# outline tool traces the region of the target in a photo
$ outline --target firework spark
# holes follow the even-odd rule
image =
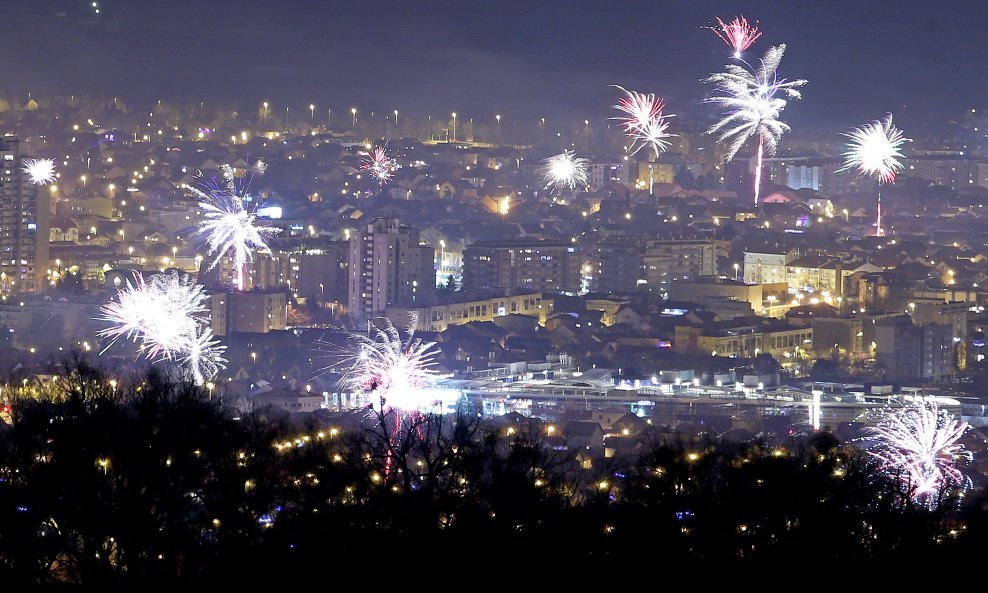
[[[782,44],[769,49],[761,60],[759,68],[753,69],[748,66],[726,65],[724,72],[712,74],[705,82],[715,85],[715,93],[704,101],[724,107],[724,117],[707,130],[707,134],[719,134],[718,141],[724,143],[727,149],[726,160],[730,161],[751,137],[757,136],[759,140],[756,165],[755,200],[757,205],[763,154],[766,150],[770,155],[775,153],[783,134],[791,128],[778,118],[788,102],[783,98],[799,99],[801,95],[797,88],[805,84],[806,80],[788,80],[778,77],[777,72],[786,47]]]
[[[870,454],[878,463],[884,472],[895,478],[908,488],[914,501],[931,506],[936,503],[937,495],[945,489],[965,489],[969,481],[958,467],[958,461],[971,460],[971,455],[959,441],[968,428],[968,424],[957,420],[949,413],[939,409],[935,403],[917,403],[897,409],[888,409],[881,413],[876,426],[869,429],[868,436],[878,443],[870,450]]]
[[[262,175],[266,172],[268,165],[264,160],[259,158],[255,162],[253,165],[254,174],[258,175]]]
[[[761,36],[761,32],[757,29],[757,23],[753,26],[742,16],[738,16],[728,23],[724,23],[718,16],[716,25],[705,27],[710,29],[729,46],[733,49],[733,55],[735,59],[740,59],[742,53],[746,50]]]
[[[208,255],[216,254],[208,269],[212,269],[221,262],[224,257],[231,257],[238,271],[237,289],[244,290],[244,269],[249,262],[253,261],[253,252],[258,251],[268,251],[267,238],[278,233],[279,228],[257,225],[256,206],[249,208],[245,206],[248,196],[249,181],[241,187],[237,186],[232,169],[229,165],[224,164],[222,182],[206,186],[205,191],[197,188],[190,188],[200,199],[200,206],[203,211],[203,220],[198,229],[199,236],[205,239],[208,249]]]
[[[668,148],[669,143],[666,139],[677,135],[666,132],[669,124],[667,119],[675,115],[663,113],[664,107],[664,101],[651,93],[647,94],[634,91],[629,91],[619,85],[613,85],[626,94],[614,107],[625,115],[613,119],[618,120],[627,137],[632,140],[632,155],[636,154],[645,147],[649,147],[653,150],[656,157]]]
[[[589,160],[581,157],[576,157],[572,151],[564,151],[563,153],[544,159],[541,171],[547,189],[559,189],[566,188],[573,190],[580,186],[586,186],[588,181],[588,174]]]
[[[351,348],[344,362],[348,368],[343,377],[343,384],[351,391],[370,395],[379,400],[381,409],[393,409],[405,412],[415,412],[431,409],[439,402],[455,398],[454,392],[436,388],[437,373],[434,368],[437,351],[433,342],[424,342],[414,337],[414,327],[417,322],[417,315],[411,315],[404,333],[385,317],[376,324],[369,324],[367,333],[355,333],[350,335]]]
[[[124,288],[118,290],[117,299],[104,304],[97,319],[113,325],[99,332],[99,336],[111,339],[107,348],[121,338],[132,340],[139,345],[139,352],[153,363],[166,360],[179,361],[187,377],[201,385],[205,377],[210,378],[225,366],[222,353],[225,348],[213,339],[209,324],[208,296],[201,285],[197,285],[189,277],[174,272],[152,276],[149,282],[135,273],[133,282],[127,281]]]
[[[384,148],[378,147],[371,152],[365,154],[362,160],[360,168],[365,171],[369,172],[381,185],[388,183],[392,178],[399,166],[396,160],[388,156]]]
[[[880,183],[894,183],[896,174],[903,166],[899,159],[904,157],[900,150],[903,144],[912,140],[904,137],[902,131],[893,126],[891,113],[883,120],[877,120],[854,129],[843,135],[850,139],[844,154],[845,164],[842,170],[858,169],[861,174],[877,178]]]
[[[25,159],[22,163],[22,169],[28,176],[31,183],[37,186],[43,186],[55,182],[56,178],[55,173],[55,164],[52,159],[42,158],[37,159]]]

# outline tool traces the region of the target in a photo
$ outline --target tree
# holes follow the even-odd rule
[[[819,358],[814,363],[810,371],[810,377],[815,381],[838,381],[843,377],[837,364],[834,360],[826,358]]]
[[[687,190],[691,190],[696,189],[696,178],[690,170],[684,166],[680,166],[676,171],[674,175],[674,183]]]

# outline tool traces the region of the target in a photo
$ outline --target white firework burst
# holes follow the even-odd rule
[[[437,402],[455,400],[458,396],[453,392],[435,387],[438,376],[434,368],[437,351],[433,342],[424,342],[414,337],[414,327],[417,322],[417,315],[412,314],[403,332],[388,319],[384,318],[375,323],[369,324],[367,333],[354,333],[350,335],[350,347],[344,360],[347,369],[343,376],[342,384],[351,391],[366,394],[379,401],[382,409],[390,408],[406,412],[413,412],[431,409]]]
[[[266,171],[268,167],[267,163],[264,160],[259,158],[255,162],[253,165],[253,172],[257,175],[263,175]]]
[[[935,403],[924,403],[920,402],[895,409],[888,409],[881,412],[876,426],[868,430],[868,436],[876,441],[876,445],[869,451],[884,473],[897,480],[910,491],[912,498],[921,504],[934,505],[944,489],[965,489],[970,481],[958,467],[958,462],[971,460],[971,454],[959,441],[968,428],[967,422],[960,422],[948,412],[939,409]]]
[[[223,180],[219,183],[214,183],[205,191],[195,188],[190,188],[200,199],[200,206],[203,212],[203,219],[198,228],[199,236],[205,239],[209,255],[216,255],[207,269],[212,269],[222,261],[224,257],[230,257],[238,271],[238,289],[243,290],[244,267],[253,260],[253,252],[258,251],[263,252],[268,250],[267,238],[279,233],[279,229],[257,224],[256,206],[249,208],[245,205],[248,187],[238,188],[230,165],[223,165]]]
[[[588,180],[588,174],[589,160],[575,155],[573,151],[564,151],[563,153],[544,159],[541,171],[547,189],[565,189],[574,190],[580,186],[586,187]]]
[[[877,178],[880,183],[894,183],[896,173],[904,167],[899,159],[905,158],[901,151],[902,144],[912,141],[904,137],[903,133],[893,125],[891,113],[883,120],[877,120],[854,129],[844,134],[849,140],[846,152],[844,152],[845,164],[841,170],[858,169],[861,174]]]
[[[213,378],[226,367],[226,360],[222,357],[227,347],[214,338],[211,329],[208,325],[199,325],[196,334],[190,337],[187,343],[187,347],[181,354],[181,364],[186,378],[199,385],[203,385],[205,380]]]
[[[789,99],[799,99],[801,95],[797,88],[805,84],[806,80],[788,80],[779,78],[777,72],[786,47],[784,44],[769,49],[761,60],[758,68],[730,64],[726,65],[724,72],[712,74],[705,81],[715,86],[715,93],[704,101],[724,107],[724,117],[708,129],[707,134],[719,134],[718,140],[727,146],[726,160],[730,161],[750,138],[758,135],[760,148],[763,142],[769,154],[774,154],[783,134],[791,129],[779,118]]]
[[[55,182],[56,178],[55,171],[55,163],[52,159],[44,158],[39,158],[35,159],[24,159],[22,162],[22,169],[28,176],[31,183],[37,186],[43,186]]]
[[[225,365],[221,355],[225,347],[214,341],[209,326],[208,296],[201,285],[197,285],[187,276],[174,273],[153,275],[149,282],[135,272],[133,281],[128,280],[123,288],[118,291],[117,299],[104,304],[97,319],[113,325],[99,332],[100,337],[111,338],[107,348],[121,338],[129,339],[137,343],[139,352],[152,363],[167,360],[179,362],[188,377],[201,384],[204,377],[212,377]]]

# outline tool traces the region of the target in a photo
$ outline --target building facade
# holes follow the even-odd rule
[[[677,280],[687,280],[702,276],[710,276],[716,274],[716,260],[713,242],[706,240],[648,240],[645,245],[642,261],[645,283],[648,290],[655,292],[668,292],[670,283]]]
[[[509,315],[524,315],[539,318],[540,322],[544,322],[547,311],[542,305],[542,293],[525,293],[481,299],[464,299],[437,305],[407,308],[399,307],[389,308],[386,312],[386,316],[395,321],[406,322],[410,313],[417,315],[416,331],[425,331],[442,332],[452,325],[459,325],[479,321],[492,321],[497,317]]]
[[[463,289],[468,292],[500,291],[517,289],[527,291],[577,294],[581,287],[581,272],[583,256],[576,246],[561,242],[513,241],[503,242],[477,243],[466,248],[463,257]]]
[[[50,194],[47,188],[33,185],[23,168],[25,146],[16,139],[8,137],[0,140],[0,216],[0,294],[19,293],[38,293],[44,291],[49,261],[48,246],[49,242]]]
[[[287,326],[287,294],[283,291],[256,291],[217,293],[210,294],[211,326],[214,335],[221,336],[236,332],[247,333],[267,333],[272,331],[285,330]]]
[[[436,275],[434,264],[434,248],[420,244],[418,229],[402,226],[398,218],[381,218],[370,223],[365,231],[353,233],[350,238],[348,263],[349,277],[349,313],[356,321],[365,321],[383,312],[390,306],[413,306],[428,303],[435,293]]]

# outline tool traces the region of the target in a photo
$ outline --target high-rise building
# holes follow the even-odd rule
[[[517,289],[556,293],[560,292],[577,293],[581,287],[581,271],[583,257],[578,248],[568,243],[519,240],[518,241],[477,243],[467,247],[463,255],[464,290],[474,292],[493,291]]]
[[[40,188],[32,184],[22,166],[24,146],[16,139],[8,137],[0,140],[0,157],[2,164],[0,171],[0,293],[38,293],[44,289],[48,260],[50,194],[47,188]]]
[[[643,257],[644,277],[649,291],[660,292],[667,292],[671,281],[714,275],[716,271],[716,260],[713,243],[708,240],[649,240],[646,244]]]
[[[419,233],[417,229],[401,225],[398,218],[380,218],[369,224],[366,231],[356,232],[351,235],[349,246],[349,312],[357,321],[364,321],[392,306],[415,306],[428,302],[435,293],[436,275],[434,264],[434,248],[419,244]]]
[[[641,252],[641,245],[639,241],[624,239],[615,239],[597,243],[593,247],[593,276],[591,288],[594,292],[613,293],[630,292],[638,289],[638,284],[642,275]]]
[[[345,303],[348,299],[348,279],[349,245],[346,241],[299,240],[295,239],[290,241],[280,241],[271,246],[270,253],[256,254],[248,276],[248,287],[265,289],[282,288],[290,290],[294,297],[310,298],[322,303]]]
[[[886,372],[889,379],[898,380],[926,380],[939,381],[950,377],[954,373],[953,362],[954,354],[953,327],[950,323],[929,323],[917,326],[908,315],[901,315],[880,320],[875,327],[876,359],[879,366]]]
[[[287,329],[287,294],[282,291],[266,291],[256,290],[240,292],[218,292],[211,295],[210,305],[211,315],[211,327],[215,336],[224,336],[235,332],[250,333],[264,333]]]

